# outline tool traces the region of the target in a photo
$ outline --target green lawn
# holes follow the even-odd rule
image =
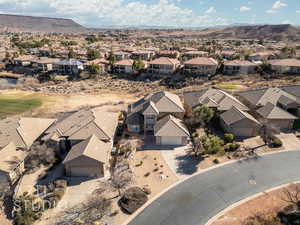
[[[25,112],[36,108],[42,105],[43,102],[41,97],[36,95],[21,96],[7,96],[3,95],[2,97],[0,94],[0,118],[3,118],[9,116],[20,114]]]
[[[220,84],[216,86],[217,88],[224,89],[236,89],[240,87],[238,85],[228,84]]]

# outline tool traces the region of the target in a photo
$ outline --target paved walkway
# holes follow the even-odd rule
[[[292,182],[300,180],[300,151],[286,151],[277,153],[264,155],[254,159],[239,161],[227,164],[194,176],[177,185],[173,188],[162,195],[147,207],[128,224],[130,225],[205,225],[208,221],[211,218],[226,208],[239,201],[268,189]]]

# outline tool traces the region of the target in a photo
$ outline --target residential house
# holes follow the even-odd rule
[[[254,110],[264,106],[268,103],[271,103],[291,112],[297,114],[299,113],[300,101],[300,86],[292,86],[290,87],[286,87],[280,88],[278,87],[262,89],[246,91],[238,93],[238,95],[242,101],[252,109]],[[298,97],[297,95],[298,92]]]
[[[299,75],[300,73],[300,60],[296,59],[283,59],[279,60],[270,60],[269,62],[271,66],[271,70],[274,71],[279,74],[295,74]]]
[[[27,155],[26,151],[18,150],[13,142],[10,142],[10,143],[1,149],[0,147],[0,182],[1,184],[10,185],[14,184],[23,173],[25,171],[24,166],[24,160]]]
[[[32,67],[36,68],[39,71],[43,71],[45,72],[54,70],[54,64],[59,62],[61,60],[57,58],[40,57],[42,58],[38,58],[32,61]]]
[[[31,118],[27,117],[23,117],[19,118],[7,118],[0,121],[0,149],[6,146],[12,142],[16,146],[17,150],[21,149],[24,150],[28,150],[36,140],[40,138],[43,134],[55,121],[54,119]]]
[[[85,140],[73,146],[70,151],[67,155],[63,162],[65,168],[66,176],[81,177],[100,178],[108,175],[109,171],[109,163],[110,155],[112,147],[112,142],[107,142],[100,140],[95,134]]]
[[[236,58],[237,52],[233,50],[224,50],[219,53],[222,57],[224,59],[228,60],[232,60]]]
[[[171,74],[175,72],[179,67],[180,66],[180,62],[176,59],[164,57],[160,57],[162,58],[158,58],[149,62],[148,71],[149,73],[164,74]]]
[[[218,63],[215,59],[211,58],[203,57],[197,57],[199,58],[194,58],[184,62],[184,66],[183,70],[185,73],[189,73],[199,75],[204,75],[209,76],[207,75],[212,75],[216,74]]]
[[[63,74],[77,74],[84,70],[83,63],[75,59],[66,59],[59,62],[55,63],[55,69],[58,73]]]
[[[264,123],[274,127],[278,129],[278,133],[280,131],[288,131],[293,129],[293,125],[295,120],[298,119],[297,117],[284,110],[269,102],[266,105],[260,108],[256,111],[260,117],[262,122]]]
[[[185,111],[182,103],[180,99],[177,95],[164,91],[148,95],[136,102],[128,106],[128,113],[126,121],[128,131],[138,133],[142,131],[146,134],[153,134],[155,125],[159,120],[168,115],[173,115],[174,117],[182,119],[184,117]]]
[[[235,97],[222,90],[214,88],[208,88],[210,89],[205,89],[197,91],[185,92],[184,95],[184,103],[187,114],[191,114],[194,108],[198,107],[199,106],[205,105],[219,112],[220,113],[230,110],[233,106],[243,111],[247,111],[249,110],[247,106],[246,106],[240,101]]]
[[[249,61],[244,60],[235,60],[231,61],[227,61],[224,63],[224,67],[223,72],[225,75],[241,75],[254,74],[256,71],[256,64]]]
[[[188,60],[190,59],[202,57],[208,57],[209,53],[208,55],[208,52],[195,50],[191,50],[193,51],[188,51],[183,54],[183,56],[187,58]]]
[[[96,59],[94,60],[88,61],[84,64],[84,68],[87,70],[89,70],[91,65],[93,65],[94,64],[99,66],[100,68],[100,73],[104,73],[110,70],[110,64],[108,60],[104,59]]]
[[[106,112],[101,110],[101,108],[96,108],[92,109],[84,109],[70,114],[66,114],[61,118],[50,128],[46,132],[46,136],[42,139],[62,150],[69,150],[73,146],[78,143],[85,140],[91,136],[94,135],[100,140],[107,142],[113,142],[118,124],[118,113]]]
[[[158,145],[181,146],[184,146],[188,144],[190,134],[187,128],[181,119],[179,119],[171,115],[167,115],[161,119],[155,124],[154,129],[155,143]]]
[[[147,60],[152,60],[155,55],[155,52],[154,51],[142,50],[135,50],[137,51],[133,51],[131,55],[131,58],[134,59],[139,59],[149,61]]]
[[[14,58],[14,64],[18,66],[27,66],[31,65],[32,61],[36,60],[37,58],[36,56],[32,55],[23,55],[21,56],[20,56],[16,58]]]
[[[255,119],[252,115],[247,112],[244,111],[234,106],[231,109],[225,112],[220,115],[220,122],[221,126],[224,130],[226,133],[230,133],[239,138],[249,137],[258,136],[260,131],[261,127],[261,126],[260,122]]]
[[[276,57],[276,56],[275,52],[271,51],[261,51],[263,52],[258,52],[250,54],[250,57],[249,55],[248,60],[252,61],[253,62],[260,62],[272,59],[275,59]]]
[[[159,51],[158,56],[161,57],[175,58],[175,59],[179,57],[180,55],[180,53],[178,51],[174,50],[161,50],[163,51]]]
[[[124,59],[129,59],[130,57],[130,53],[121,51],[117,51],[119,52],[113,52],[113,54],[115,57],[117,61],[126,60]]]
[[[134,61],[130,59],[125,59],[120,61],[119,61],[114,64],[114,71],[117,73],[121,73],[119,74],[126,73],[132,73],[133,71],[133,65]]]

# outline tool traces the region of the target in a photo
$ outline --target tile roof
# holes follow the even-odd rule
[[[67,137],[71,140],[83,140],[94,134],[101,140],[112,140],[116,129],[118,125],[118,113],[107,112],[102,110],[99,108],[95,108],[89,110],[85,109],[78,111],[67,116],[59,121],[47,131],[49,137],[55,133],[56,133],[61,137]]]
[[[300,104],[300,98],[297,97],[283,90],[288,90],[288,88],[283,88],[275,87],[273,88],[264,89],[252,90],[238,93],[238,95],[242,97],[248,101],[252,104],[256,106],[263,106],[270,102],[271,103],[275,105],[278,103],[279,99],[283,99],[280,97],[284,96],[298,104]],[[293,91],[293,93],[297,92],[300,87],[299,85],[297,89],[297,87],[289,89],[292,94]]]
[[[263,107],[257,110],[257,113],[263,117],[263,118],[270,119],[297,119],[297,117],[278,107],[269,102]]]
[[[132,66],[134,62],[133,60],[129,59],[125,59],[120,61],[119,61],[115,63],[115,65],[126,66]]]
[[[47,129],[56,121],[53,119],[31,118],[27,117],[22,117],[20,118],[8,118],[0,121],[0,148],[5,146],[11,142],[12,142],[19,148],[26,148],[26,149],[30,148],[34,141],[44,133],[46,129]]]
[[[200,104],[201,105],[206,105],[210,107],[217,107],[218,110],[223,111],[231,109],[234,106],[244,111],[248,111],[249,109],[235,97],[222,90],[214,88],[208,88],[210,89],[198,90],[200,91],[185,92],[184,95],[184,99],[186,104],[192,108]]]
[[[194,65],[218,65],[218,63],[215,59],[206,57],[196,57],[198,58],[194,58],[189,60],[183,63],[186,65],[186,64],[189,65],[187,64]]]
[[[231,125],[235,123],[244,119],[248,119],[252,121],[257,124],[260,124],[252,115],[244,111],[243,111],[236,107],[232,107],[231,109],[221,114],[220,116],[227,125]]]
[[[112,142],[105,142],[100,140],[94,135],[93,135],[81,142],[72,147],[72,149],[71,149],[66,157],[63,162],[65,164],[70,162],[73,160],[78,158],[82,156],[85,156],[103,163],[107,163],[109,158],[110,151],[112,146]]]
[[[157,136],[189,136],[189,132],[187,128],[181,120],[171,115],[168,115],[156,122],[154,129],[154,135]]]
[[[176,59],[165,57],[162,57],[155,59],[149,62],[149,64],[167,65],[173,65],[180,64],[180,62]]]
[[[224,64],[226,66],[255,66],[256,64],[252,62],[245,60],[234,60],[230,61],[225,61]]]
[[[300,67],[300,60],[291,58],[292,59],[288,59],[274,60],[270,60],[269,63],[274,66],[287,66],[296,67]]]
[[[0,150],[0,171],[3,171],[8,173],[18,166],[18,162],[23,162],[27,154],[25,151],[17,150],[15,144],[12,142],[11,141],[8,145],[1,149]]]

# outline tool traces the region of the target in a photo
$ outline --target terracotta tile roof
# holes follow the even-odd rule
[[[195,65],[218,65],[218,63],[215,59],[206,57],[196,57],[198,58],[194,58],[189,60],[185,62],[184,63],[184,64]]]
[[[119,61],[115,63],[115,65],[126,66],[132,66],[134,61],[130,59],[126,59]]]
[[[283,59],[281,60],[271,60],[268,62],[272,65],[277,66],[289,66],[300,67],[300,60],[296,59]]]
[[[180,64],[180,62],[176,59],[165,57],[162,57],[155,59],[149,62],[149,64],[167,65],[173,65]]]
[[[225,60],[224,65],[229,66],[256,66],[256,64],[252,62],[245,60],[233,60],[231,61],[226,61]]]

